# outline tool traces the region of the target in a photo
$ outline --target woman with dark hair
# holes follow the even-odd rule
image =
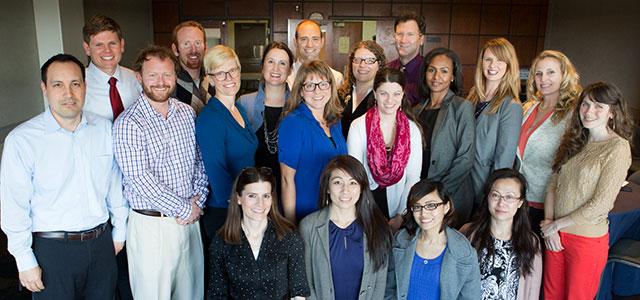
[[[469,238],[478,255],[481,277],[482,299],[523,300],[538,300],[542,275],[542,261],[539,240],[531,229],[528,214],[528,204],[526,198],[527,182],[523,175],[512,169],[507,168],[494,171],[489,178],[485,188],[485,197],[479,209],[478,219],[466,225],[461,229]]]
[[[283,114],[283,109],[286,101],[289,97],[289,90],[286,80],[291,72],[294,59],[291,50],[282,42],[275,41],[267,45],[263,53],[261,64],[262,75],[257,92],[243,95],[238,100],[238,105],[244,109],[247,115],[251,128],[258,138],[258,145],[255,157],[255,166],[264,166],[273,169],[277,185],[275,189],[280,190],[280,171],[278,159],[278,127]]]
[[[274,187],[275,180],[270,169],[265,167],[257,168],[252,167],[243,170],[236,180],[233,190],[233,198],[229,204],[226,220],[211,242],[208,295],[208,299],[247,299],[251,298],[278,299],[292,298],[301,299],[309,295],[303,258],[303,242],[294,230],[294,226],[281,216],[277,208],[277,199]]]
[[[480,274],[476,252],[464,235],[449,227],[454,218],[454,209],[451,198],[445,194],[442,184],[438,182],[433,182],[423,179],[412,187],[407,200],[408,211],[403,215],[403,229],[396,234],[393,247],[388,270],[385,298],[390,299],[477,299],[481,293],[480,286]]]
[[[349,154],[355,157],[365,166],[376,203],[389,220],[390,225],[394,231],[398,230],[402,222],[402,214],[406,209],[404,200],[407,196],[412,185],[419,181],[422,162],[422,139],[420,130],[414,121],[409,109],[409,104],[404,94],[404,75],[399,70],[386,68],[376,74],[373,88],[377,105],[368,110],[366,114],[357,119],[352,123],[347,143]]]
[[[300,224],[300,232],[305,243],[305,257],[307,276],[311,293],[310,299],[382,299],[384,293],[389,252],[391,248],[391,232],[386,220],[375,204],[369,186],[368,178],[361,163],[352,156],[336,156],[329,162],[323,172],[320,182],[320,195],[319,204],[321,209],[305,217]]]
[[[351,123],[356,119],[365,114],[368,109],[375,105],[375,100],[373,90],[374,79],[378,71],[386,66],[386,57],[384,53],[384,49],[374,41],[368,40],[359,42],[354,48],[350,54],[346,72],[347,78],[338,90],[338,95],[345,107],[341,121],[342,123],[342,131],[345,138],[347,138]]]
[[[282,200],[284,215],[290,222],[297,222],[307,215],[317,210],[317,197],[319,189],[319,179],[325,166],[333,157],[347,153],[346,143],[342,133],[340,118],[342,110],[342,106],[338,98],[336,83],[331,68],[324,62],[315,60],[305,64],[298,70],[290,97],[285,106],[285,116],[279,126],[278,153],[282,177]]]
[[[571,116],[582,88],[579,83],[579,76],[570,60],[563,53],[552,50],[545,50],[534,59],[531,66],[527,83],[527,90],[528,100],[523,106],[524,115],[521,128],[517,152],[519,170],[528,182],[528,187],[526,197],[529,207],[530,220],[536,234],[540,234],[540,223],[544,218],[544,205],[545,191],[552,172],[552,165],[553,159]]]
[[[633,122],[619,89],[611,84],[600,82],[587,86],[582,92],[557,152],[552,168],[553,172],[547,191],[545,202],[545,218],[540,225],[546,247],[545,256],[544,291],[545,299],[593,299],[597,292],[599,281],[607,260],[609,246],[608,215],[624,181],[631,162],[630,142],[633,132]]]
[[[473,165],[475,126],[473,114],[473,107],[470,102],[461,97],[463,90],[462,86],[463,80],[460,59],[456,53],[446,48],[438,48],[426,53],[420,74],[420,90],[422,102],[415,107],[416,117],[421,128],[424,138],[421,178],[442,182],[446,193],[452,196],[458,219],[455,229],[467,221],[473,207],[473,203],[469,197],[473,192],[470,182],[466,181]]]
[[[468,180],[472,183],[473,191],[474,207],[479,206],[483,196],[483,188],[486,180],[492,172],[497,169],[513,167],[515,159],[522,116],[522,108],[518,97],[520,88],[519,71],[519,66],[515,49],[509,41],[503,38],[497,38],[488,41],[484,44],[478,57],[474,81],[474,85],[470,91],[468,98],[475,108],[475,126],[474,163]]]

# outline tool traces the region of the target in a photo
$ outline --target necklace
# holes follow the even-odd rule
[[[276,154],[278,150],[278,138],[279,136],[278,131],[279,123],[281,119],[281,114],[275,122],[274,128],[270,131],[268,128],[267,116],[269,115],[263,112],[264,123],[263,130],[264,134],[265,142],[267,149],[270,154]]]

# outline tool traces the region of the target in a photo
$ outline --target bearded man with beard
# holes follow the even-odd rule
[[[195,138],[195,113],[191,107],[170,96],[176,88],[177,59],[169,49],[157,46],[151,46],[142,50],[135,63],[134,69],[143,89],[143,95],[114,122],[114,150],[116,159],[123,173],[124,196],[130,205],[130,226],[127,231],[128,242],[129,270],[132,291],[135,299],[202,299],[204,290],[203,249],[198,221],[208,192],[207,186],[208,182],[199,150]]]
[[[207,84],[203,84],[205,76],[203,64],[203,57],[207,49],[206,36],[203,26],[199,23],[195,21],[186,21],[177,25],[174,29],[172,35],[172,43],[171,47],[174,54],[178,59],[180,68],[177,74],[177,87],[172,96],[185,103],[191,105],[194,110],[199,113],[208,101],[209,97],[214,94],[213,88]]]

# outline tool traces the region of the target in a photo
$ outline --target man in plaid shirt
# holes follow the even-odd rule
[[[129,227],[127,231],[130,280],[134,299],[202,299],[204,289],[203,250],[198,220],[208,192],[207,187],[208,183],[200,153],[195,140],[195,113],[190,106],[170,97],[176,86],[176,70],[179,63],[169,49],[157,46],[150,46],[142,51],[135,62],[134,69],[144,91],[143,95],[117,119],[114,125],[114,150],[117,161],[123,173],[124,195],[131,207]]]

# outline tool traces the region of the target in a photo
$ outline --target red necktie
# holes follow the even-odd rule
[[[123,103],[122,101],[119,93],[116,86],[117,79],[115,77],[111,77],[109,80],[110,89],[109,92],[110,100],[113,114],[113,118],[114,122],[118,115],[124,111]]]

